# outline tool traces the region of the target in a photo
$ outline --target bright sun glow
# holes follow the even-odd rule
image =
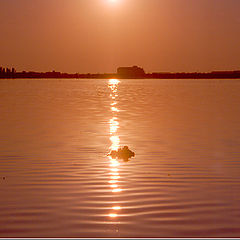
[[[111,135],[110,140],[112,143],[111,147],[109,148],[112,150],[118,151],[117,150],[119,149],[120,143],[120,138],[117,136],[112,136]]]
[[[122,189],[117,188],[112,190],[113,193],[117,193],[122,192]]]
[[[110,213],[109,216],[111,218],[115,218],[119,215],[115,213],[114,213]]]
[[[117,79],[110,79],[109,81],[109,85],[116,85],[120,83],[121,82]],[[111,1],[113,2],[115,1],[113,0]],[[116,3],[117,0],[115,0]],[[110,1],[112,0],[108,0]]]
[[[121,210],[121,207],[119,206],[115,206],[111,208],[114,210]]]

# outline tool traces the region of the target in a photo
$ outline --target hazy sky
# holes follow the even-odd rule
[[[118,66],[140,65],[148,72],[159,71],[203,71],[240,69],[240,0],[115,0],[115,2],[108,0],[0,0],[0,66],[9,67],[15,66],[18,71],[25,70],[46,71],[53,70],[67,72],[114,72]]]

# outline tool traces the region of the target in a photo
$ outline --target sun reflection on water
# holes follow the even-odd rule
[[[117,131],[119,127],[119,122],[118,122],[116,117],[112,117],[114,118],[110,119],[110,133],[111,135],[117,132]]]
[[[115,213],[114,213],[110,213],[109,216],[111,218],[115,218],[119,215]]]
[[[110,150],[118,150],[120,146],[120,138],[117,136],[112,136],[111,135],[110,140],[112,143],[112,144],[110,148]]]
[[[115,206],[111,208],[114,210],[121,210],[121,207],[119,206]]]
[[[110,79],[109,82],[109,87],[113,89],[116,89],[117,85],[121,82],[117,79]]]
[[[108,85],[111,90],[110,97],[112,100],[110,107],[113,116],[110,120],[109,122],[110,132],[110,136],[109,138],[111,142],[110,151],[116,151],[119,149],[120,145],[120,139],[117,133],[117,132],[119,128],[119,124],[117,116],[116,116],[119,111],[117,107],[118,101],[117,103],[118,91],[118,84],[121,82],[117,79],[110,79]],[[109,186],[115,197],[117,193],[119,195],[122,191],[119,180],[120,178],[119,168],[121,164],[120,163],[117,159],[114,159],[110,156],[108,156],[109,160],[109,176],[110,174]],[[111,213],[108,214],[109,218],[111,219],[119,217],[119,213],[118,212],[122,209],[121,206],[113,206],[112,209]]]
[[[115,107],[111,107],[111,110],[114,112],[119,112],[119,109]]]

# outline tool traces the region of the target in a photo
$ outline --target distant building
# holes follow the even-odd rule
[[[145,75],[145,73],[144,69],[137,66],[132,66],[134,67],[120,67],[117,69],[117,73],[119,76],[126,77],[141,77]]]

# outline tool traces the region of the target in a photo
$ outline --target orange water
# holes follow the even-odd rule
[[[235,80],[58,80],[0,80],[0,237],[240,237],[240,81]],[[137,155],[129,161],[107,157],[108,152],[126,144]]]

